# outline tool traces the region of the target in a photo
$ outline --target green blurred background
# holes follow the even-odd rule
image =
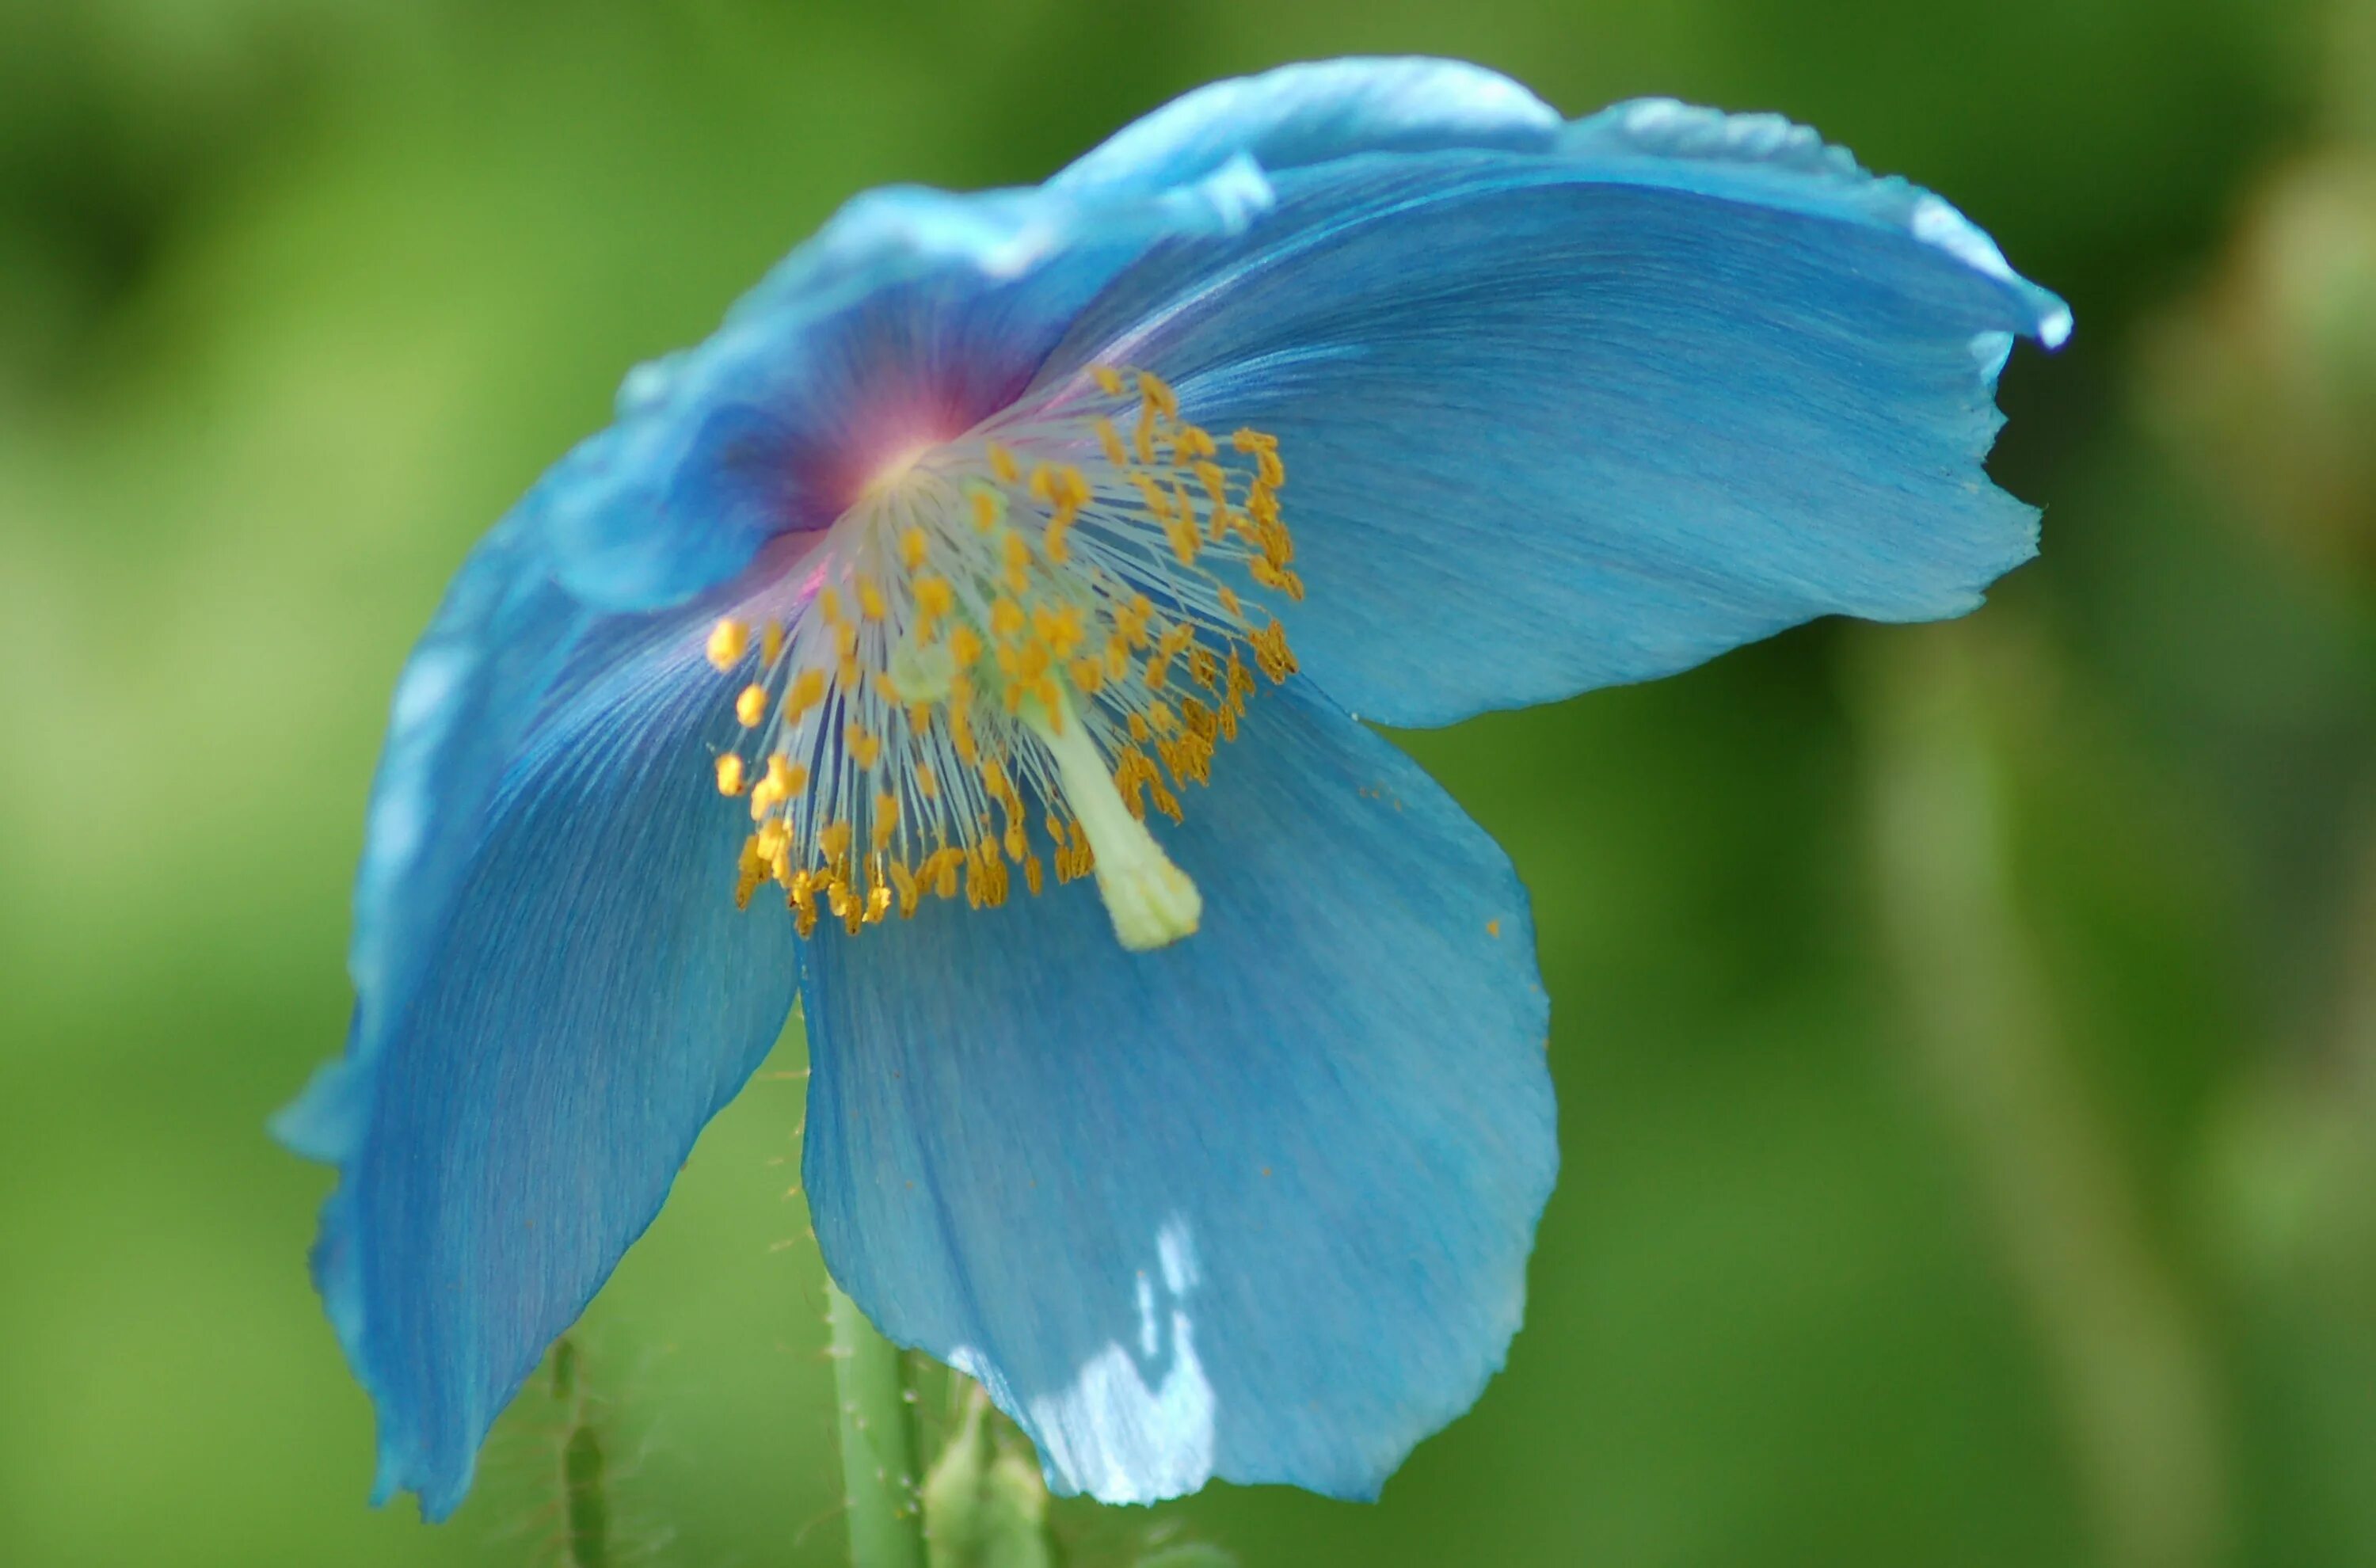
[[[1248,1563],[2172,1567],[2376,1562],[2376,8],[2253,0],[1715,0],[1519,6],[1479,0],[1245,0],[1147,8],[1037,1],[473,5],[446,0],[0,0],[0,1564],[524,1564],[547,1558],[554,1414],[534,1399],[499,1430],[478,1496],[446,1527],[364,1506],[372,1428],[303,1273],[324,1174],[269,1146],[262,1121],[343,1038],[347,888],[388,689],[447,572],[545,462],[601,421],[626,366],[706,333],[731,297],[854,190],[891,179],[967,186],[1033,181],[1135,113],[1205,78],[1338,52],[1454,53],[1510,70],[1572,113],[1646,91],[1788,113],[1956,200],[2078,313],[2067,352],[2015,355],[1997,475],[2047,511],[2045,554],[1954,628],[1811,627],[1671,681],[1406,739],[1512,851],[1536,895],[1567,1162],[1536,1254],[1528,1328],[1476,1411],[1420,1450],[1375,1508],[1229,1487],[1156,1512],[1058,1508],[1076,1564],[1124,1563],[1154,1531],[1218,1541]],[[831,1563],[841,1553],[819,1268],[796,1183],[798,1040],[719,1122],[584,1330],[632,1528],[687,1566]]]

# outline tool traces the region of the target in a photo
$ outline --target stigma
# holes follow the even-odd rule
[[[1093,876],[1121,945],[1136,952],[1162,947],[1195,932],[1203,899],[1148,828],[1150,811],[1179,823],[1264,679],[1281,683],[1297,667],[1273,603],[1304,596],[1278,501],[1287,475],[1275,438],[1247,428],[1219,438],[1182,418],[1174,390],[1153,374],[1102,364],[950,442],[902,452],[880,468],[782,586],[775,617],[725,618],[709,629],[706,649],[745,742],[711,759],[718,790],[750,812],[735,895],[744,907],[767,885],[778,886],[803,937],[828,915],[854,934],[936,897],[995,909],[1015,894]]]

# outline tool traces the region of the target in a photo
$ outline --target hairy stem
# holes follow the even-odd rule
[[[838,1437],[843,1467],[845,1503],[852,1568],[923,1568],[925,1558],[921,1516],[917,1499],[918,1470],[914,1425],[901,1352],[876,1332],[852,1300],[828,1282],[828,1318],[837,1388]]]

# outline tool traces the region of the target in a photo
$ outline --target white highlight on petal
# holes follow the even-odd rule
[[[1258,164],[1248,155],[1241,151],[1190,186],[1166,194],[1162,200],[1175,208],[1189,204],[1206,212],[1224,234],[1237,234],[1276,204],[1275,189]]]
[[[1071,1387],[1028,1402],[1025,1413],[1048,1470],[1062,1489],[1087,1492],[1106,1503],[1149,1503],[1191,1491],[1209,1479],[1214,1462],[1217,1397],[1195,1352],[1186,1298],[1200,1279],[1194,1243],[1184,1220],[1175,1216],[1164,1224],[1155,1240],[1163,1301],[1157,1300],[1157,1281],[1142,1272],[1137,1282],[1140,1353],[1135,1356],[1119,1340],[1110,1342],[1082,1366]],[[962,1346],[950,1353],[950,1364],[982,1383],[997,1403],[1013,1409],[1011,1391],[978,1350]],[[1168,1336],[1169,1362],[1151,1384],[1147,1366],[1161,1359]]]
[[[1967,342],[1967,348],[1978,367],[1983,380],[1992,382],[2002,372],[2009,359],[2014,341],[2013,333],[2000,331],[1976,333]]]
[[[1995,243],[1947,202],[1927,193],[1915,202],[1909,220],[1909,232],[1916,240],[1940,248],[1978,272],[2007,282],[2018,280]]]
[[[468,654],[452,648],[425,650],[416,655],[398,683],[391,707],[391,729],[400,731],[410,731],[440,711],[457,689],[473,660]]]

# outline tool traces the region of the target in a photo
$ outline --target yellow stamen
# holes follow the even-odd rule
[[[707,657],[713,667],[722,672],[731,668],[742,656],[749,646],[750,633],[746,624],[733,619],[721,619],[714,626],[707,641]]]
[[[706,650],[731,680],[737,720],[766,734],[766,770],[742,748],[715,758],[719,790],[746,800],[754,829],[737,866],[741,897],[772,878],[804,935],[826,914],[852,933],[933,896],[992,909],[1010,897],[1094,875],[1120,941],[1142,950],[1181,939],[1201,921],[1201,897],[1147,830],[1154,816],[1182,817],[1181,792],[1206,783],[1258,688],[1296,671],[1285,627],[1265,605],[1303,595],[1278,497],[1286,476],[1273,439],[1257,430],[1216,433],[1183,418],[1180,396],[1158,375],[1117,365],[1087,366],[1064,400],[986,433],[915,449],[875,474],[803,568],[807,623],[714,622]],[[756,668],[731,678],[755,647]]]

